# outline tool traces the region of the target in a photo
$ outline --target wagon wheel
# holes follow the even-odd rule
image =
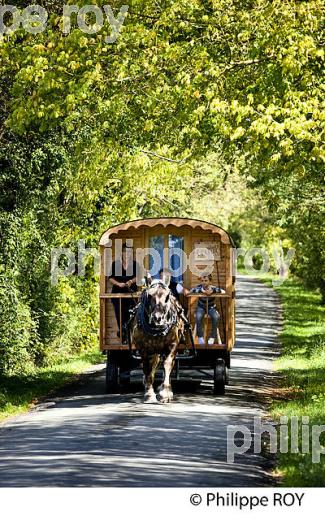
[[[224,395],[225,391],[226,377],[226,370],[225,363],[223,359],[217,359],[216,363],[214,367],[214,393],[217,395]]]
[[[229,370],[231,365],[231,361],[230,352],[227,352],[224,359],[225,359],[225,384],[228,385],[229,383]]]
[[[229,370],[227,366],[225,366],[225,385],[229,385]]]
[[[112,352],[107,352],[106,375],[106,393],[113,393],[118,390],[119,368],[118,360],[116,355]]]
[[[127,386],[130,384],[131,378],[131,361],[130,357],[129,352],[124,352],[120,354],[123,354],[120,359],[120,368],[119,372],[120,378],[120,383],[123,385]]]

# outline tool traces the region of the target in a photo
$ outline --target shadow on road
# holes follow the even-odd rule
[[[277,354],[277,334],[279,327],[278,303],[273,291],[249,279],[241,279],[238,289],[237,335],[229,386],[225,396],[213,396],[212,391],[212,372],[206,371],[202,382],[182,380],[173,382],[175,401],[168,405],[143,405],[143,390],[141,382],[136,380],[120,394],[104,395],[104,373],[101,372],[42,404],[34,411],[7,422],[0,430],[0,486],[146,486],[150,487],[201,486],[261,486],[274,484],[269,472],[273,462],[262,453],[255,454],[251,446],[245,454],[235,456],[235,463],[227,463],[227,426],[239,425],[252,431],[254,417],[265,416],[268,395],[277,381],[272,368],[272,361]]]

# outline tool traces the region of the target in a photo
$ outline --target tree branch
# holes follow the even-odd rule
[[[272,61],[276,59],[276,57],[266,57],[262,59],[256,59],[244,60],[236,62],[230,62],[230,63],[225,69],[225,71],[227,71],[237,67],[248,66],[266,62],[268,61]]]
[[[191,154],[186,157],[185,158],[180,160],[168,158],[168,157],[163,156],[151,151],[140,149],[140,152],[157,158],[168,162],[175,163],[181,165],[185,163],[191,156]]]

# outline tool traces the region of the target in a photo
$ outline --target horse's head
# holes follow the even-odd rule
[[[149,318],[149,323],[157,328],[163,328],[168,326],[171,318],[172,302],[172,294],[168,286],[170,281],[165,278],[161,280],[152,280],[150,276],[147,276],[147,311]]]

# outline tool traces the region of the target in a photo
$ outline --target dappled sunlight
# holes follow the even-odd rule
[[[0,461],[0,482],[2,486],[240,486],[256,486],[269,485],[273,482],[270,476],[272,461],[263,454],[254,454],[251,448],[246,454],[236,456],[234,464],[227,463],[227,425],[239,425],[252,429],[255,416],[264,416],[269,393],[278,381],[272,369],[272,362],[278,351],[276,340],[279,327],[278,312],[274,310],[278,300],[273,291],[244,277],[238,284],[237,341],[233,354],[229,385],[224,396],[213,396],[213,375],[211,369],[181,371],[181,380],[173,380],[174,401],[167,405],[157,404],[153,405],[143,404],[142,371],[133,371],[130,385],[117,394],[104,395],[104,369],[95,377],[70,386],[68,394],[49,398],[32,412],[7,422],[1,430]]]

